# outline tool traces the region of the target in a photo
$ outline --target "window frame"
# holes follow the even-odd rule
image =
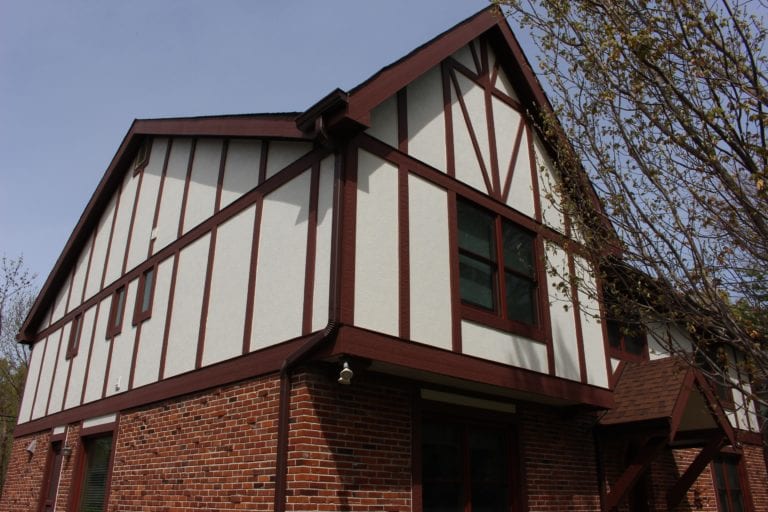
[[[125,310],[127,288],[126,284],[116,288],[112,295],[112,299],[108,321],[106,336],[107,339],[113,338],[122,332],[124,314]]]
[[[134,308],[132,324],[135,326],[144,321],[151,318],[154,304],[155,287],[157,279],[157,265],[153,265],[141,273],[138,284]],[[146,309],[144,307],[144,298],[147,293],[149,297]],[[149,288],[147,291],[147,284],[148,276],[151,276],[149,283]]]
[[[72,320],[65,358],[66,361],[78,355],[79,348],[82,332],[83,316],[83,312],[77,312]]]
[[[110,449],[107,464],[106,480],[104,487],[103,510],[107,509],[110,491],[116,444],[116,440],[115,423],[102,425],[81,431],[78,447],[77,460],[74,471],[68,510],[78,511],[82,503],[82,496],[86,480],[86,476],[88,460],[88,444],[102,438],[110,437]]]
[[[62,450],[65,440],[64,436],[52,436],[50,440],[48,457],[46,463],[44,477],[41,489],[40,499],[37,510],[40,512],[53,511],[58,497],[58,491],[62,469],[64,465],[64,458]],[[50,503],[51,492],[53,489],[53,504]]]
[[[532,228],[498,211],[465,196],[457,194],[453,224],[456,230],[455,245],[457,285],[458,302],[460,306],[461,318],[473,322],[541,342],[547,342],[547,331],[546,326],[548,319],[546,292],[546,278],[543,263],[543,246],[542,237]],[[493,310],[466,301],[461,295],[461,272],[459,264],[462,251],[469,252],[460,247],[459,206],[461,202],[489,214],[493,219],[493,229],[492,234],[495,254],[492,289],[494,304]],[[531,240],[532,274],[527,276],[515,269],[508,268],[505,263],[503,241],[503,227],[505,223],[529,235]],[[531,304],[535,321],[531,324],[509,318],[507,310],[506,277],[508,272],[519,278],[528,279],[533,285]]]
[[[741,496],[742,512],[751,512],[753,509],[750,495],[745,477],[742,458],[738,455],[732,454],[720,454],[712,460],[710,465],[712,482],[718,511],[719,510],[734,510],[733,505],[732,491],[738,491]],[[728,477],[726,466],[731,467],[735,470],[738,489],[731,489],[728,483]],[[727,508],[722,505],[720,494],[724,490],[728,499]],[[725,489],[721,489],[718,484],[718,472],[721,472],[722,480],[725,484]]]
[[[638,337],[642,340],[642,350],[640,354],[633,353],[626,348],[626,340],[627,334],[623,331],[627,328],[627,323],[616,320],[605,320],[606,330],[606,341],[609,357],[625,361],[640,362],[646,361],[650,359],[647,333],[643,331]],[[611,325],[615,325],[620,334],[618,348],[611,343]]]

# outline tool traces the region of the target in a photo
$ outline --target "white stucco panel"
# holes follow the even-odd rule
[[[270,141],[266,169],[266,177],[269,178],[311,150],[312,146],[311,143],[305,142]]]
[[[489,360],[542,373],[548,373],[547,352],[546,345],[523,337],[500,331],[468,321],[461,321],[462,347],[463,353]]]
[[[552,243],[546,243],[545,247],[547,262],[547,269],[556,271],[556,276],[548,274],[548,298],[550,306],[550,314],[556,375],[568,379],[579,381],[580,377],[578,342],[576,334],[574,311],[573,303],[570,297],[557,286],[561,283],[565,283],[569,287],[569,276],[567,254],[562,248]]]
[[[395,148],[398,148],[398,120],[396,94],[380,104],[371,111],[371,126],[367,131],[368,134]]]
[[[427,72],[407,86],[407,110],[408,154],[436,168],[445,172],[446,168],[446,143],[442,79],[439,65]]]
[[[154,382],[158,380],[164,333],[166,322],[170,285],[172,274],[174,257],[171,257],[159,263],[156,269],[156,279],[151,317],[143,322],[136,358],[133,385],[133,389]]]
[[[306,267],[306,251],[309,204],[310,172],[305,172],[265,197],[263,202],[258,255],[252,329],[250,349],[254,350],[302,335],[302,330]]]
[[[46,346],[41,369],[39,375],[35,400],[32,412],[31,419],[36,419],[45,416],[48,400],[54,375],[54,366],[56,362],[58,347],[61,340],[62,328],[50,334],[46,340]]]
[[[123,264],[125,260],[127,242],[130,235],[130,222],[134,207],[135,196],[139,179],[138,175],[134,176],[132,172],[127,172],[123,182],[118,206],[114,223],[113,233],[106,268],[106,273],[105,284],[110,284],[122,275]]]
[[[197,143],[190,178],[183,227],[183,232],[185,233],[212,215],[214,210],[223,143],[221,139],[199,139]]]
[[[66,359],[66,354],[72,326],[72,322],[68,322],[62,329],[62,334],[61,341],[57,349],[56,360],[48,407],[46,414],[52,414],[61,411],[63,406],[66,384],[67,386],[67,376],[69,372],[70,361]]]
[[[315,331],[323,328],[327,325],[329,317],[330,284],[333,220],[334,170],[335,161],[333,157],[328,157],[321,161],[318,200],[315,265],[315,278],[313,288],[312,330]]]
[[[149,160],[143,172],[132,232],[128,260],[127,269],[132,269],[147,258],[153,221],[158,197],[158,192],[169,139],[155,138],[152,143],[152,147]]]
[[[454,87],[451,84],[451,109],[454,144],[455,177],[466,184],[486,194],[488,193],[488,189],[485,183],[481,169],[459,101]]]
[[[251,251],[255,213],[253,205],[218,227],[214,260],[212,272],[202,365],[207,365],[240,355],[243,348],[243,336],[250,269]]]
[[[133,324],[132,320],[135,304],[138,279],[133,279],[126,288],[126,304],[121,332],[113,338],[112,354],[106,390],[106,397],[127,391],[129,386],[130,372],[133,356],[137,328]]]
[[[165,176],[163,183],[153,251],[155,253],[166,246],[177,238],[181,209],[192,143],[192,139],[184,138],[176,138],[172,140],[172,145]]]
[[[364,151],[358,153],[357,202],[355,264],[354,320],[356,325],[392,335],[399,335],[399,324],[398,307],[399,303],[398,222],[398,171],[395,166]]]
[[[163,379],[194,369],[196,361],[202,303],[210,241],[210,234],[206,234],[185,248],[180,252],[173,299],[173,303]]]
[[[115,194],[110,200],[106,208],[99,221],[96,231],[90,268],[88,273],[87,282],[85,289],[85,298],[88,299],[101,289],[101,283],[105,268],[105,262],[106,254],[112,222],[115,211],[116,200],[117,196]]]
[[[473,46],[479,59],[479,52],[477,42],[478,41],[474,40],[467,45],[461,48],[451,55],[451,57],[475,73],[479,73],[470,49]]]
[[[44,338],[33,345],[30,356],[30,360],[28,369],[27,384],[25,387],[18,417],[18,423],[23,423],[30,420],[33,403],[43,361],[43,358],[48,338]]]
[[[558,178],[555,171],[554,166],[542,142],[538,136],[534,134],[534,146],[535,158],[538,180],[543,222],[548,226],[562,233],[565,233],[565,226],[560,194],[558,190],[557,182]]]
[[[256,139],[231,139],[228,144],[222,187],[220,207],[223,208],[257,186],[261,154],[261,141]]]
[[[65,313],[65,309],[72,278],[72,273],[70,273],[65,282],[61,287],[58,292],[52,308],[51,323],[54,323],[63,317]]]
[[[456,76],[469,117],[473,131],[474,131],[486,170],[490,173],[491,166],[490,153],[490,143],[486,110],[485,93],[484,89],[461,73],[457,72]]]
[[[82,304],[83,293],[87,271],[87,267],[93,240],[92,235],[81,251],[74,269],[72,279],[72,284],[68,302],[67,312],[71,311]]]
[[[608,378],[605,348],[599,303],[596,296],[597,286],[591,265],[582,257],[574,256],[579,294],[580,318],[587,373],[587,382],[592,385],[608,388]]]
[[[67,395],[64,400],[64,408],[67,409],[80,405],[85,377],[85,373],[90,349],[93,336],[93,329],[96,318],[96,311],[97,307],[93,306],[83,313],[79,347],[77,355],[71,359],[71,370],[69,384],[67,391]]]
[[[414,175],[410,175],[408,182],[409,214],[409,263],[410,301],[410,333],[413,340],[447,349],[452,347],[449,230],[448,224],[447,193],[442,189]]]
[[[98,310],[95,330],[91,346],[90,361],[86,377],[85,388],[85,394],[83,398],[83,403],[87,403],[101,398],[102,394],[110,343],[110,339],[106,338],[106,332],[112,299],[111,295],[101,301]]]

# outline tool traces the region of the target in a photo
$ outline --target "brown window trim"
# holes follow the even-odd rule
[[[157,264],[153,266],[143,271],[140,277],[138,285],[132,323],[134,326],[152,317],[156,280],[157,282]],[[144,299],[145,293],[149,293],[149,300],[146,308],[144,308]],[[148,275],[150,280],[149,285],[149,290],[146,291]]]
[[[643,348],[640,354],[633,353],[626,348],[626,334],[622,333],[620,337],[619,347],[614,347],[607,339],[608,355],[612,358],[630,362],[640,362],[647,361],[650,359],[647,335],[644,331],[640,337],[642,338]],[[607,323],[616,323],[620,329],[626,324],[613,320],[607,320]],[[610,332],[610,330],[606,324],[607,331]]]
[[[83,316],[82,312],[79,312],[73,317],[70,332],[65,359],[68,360],[78,355],[81,333],[82,335],[82,324]]]
[[[495,263],[498,267],[495,272],[495,277],[493,285],[495,308],[491,310],[465,301],[461,298],[461,292],[460,288],[454,291],[459,295],[461,318],[476,323],[543,343],[547,343],[547,332],[545,328],[546,316],[544,312],[548,304],[544,277],[545,273],[542,241],[540,236],[515,220],[466,197],[457,194],[456,199],[458,212],[458,202],[463,201],[487,212],[494,218],[494,229],[493,233],[497,254]],[[504,253],[501,245],[502,237],[502,222],[507,222],[532,235],[532,245],[534,265],[533,280],[535,287],[533,302],[535,319],[533,325],[507,318],[506,307],[506,298],[500,284],[504,279],[505,272],[509,270],[504,264]],[[458,235],[458,216],[453,221]],[[457,243],[455,250],[457,255],[462,253]]]
[[[108,322],[106,337],[107,339],[112,338],[117,335],[122,331],[122,327],[125,308],[126,297],[126,286],[124,285],[116,289],[112,296],[112,300]]]
[[[102,437],[111,436],[111,447],[109,457],[104,499],[105,509],[109,499],[117,436],[116,421],[111,423],[100,425],[87,429],[81,429],[77,449],[76,460],[72,477],[72,483],[70,487],[69,506],[66,510],[77,510],[80,504],[82,487],[85,479],[86,462],[87,458],[85,447],[86,442],[91,439]]]

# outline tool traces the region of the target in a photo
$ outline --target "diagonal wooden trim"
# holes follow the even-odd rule
[[[180,210],[178,227],[177,232],[177,238],[180,238],[184,232],[185,217],[192,172],[193,168],[198,138],[193,138],[191,144],[190,152],[188,162],[183,193],[181,206]]]
[[[500,68],[500,63],[499,65],[498,59],[494,64],[491,74],[490,80],[490,84],[491,88],[495,90]]]
[[[535,218],[537,222],[543,222],[542,210],[538,174],[539,176],[536,161],[535,149],[533,139],[533,133],[529,124],[525,122],[526,136],[526,141],[528,145],[529,160],[532,177],[532,185],[534,197],[534,206]]]
[[[256,268],[258,259],[261,221],[263,206],[263,198],[257,201],[255,205],[254,220],[252,232],[252,237],[249,268],[249,279],[247,291],[242,347],[242,354],[250,353],[250,345],[252,332],[253,318],[253,312],[255,301]]]
[[[492,97],[488,75],[484,73],[482,87],[483,87],[486,116],[487,130],[489,142],[489,147],[491,171],[495,197],[501,198],[502,191],[500,181],[500,171],[499,167],[495,125],[493,112]]]
[[[157,229],[162,198],[166,179],[169,160],[174,140],[173,138],[168,138],[166,146],[166,152],[164,157],[164,161],[161,173],[160,181],[157,194],[154,214],[153,216],[152,229],[153,235],[155,229]],[[151,237],[148,249],[147,258],[151,257],[153,253],[156,237],[152,236]]]
[[[168,345],[175,293],[176,281],[179,263],[179,251],[176,251],[173,256],[173,264],[166,311],[166,316],[162,341],[161,358],[158,370],[158,380],[162,380],[164,378],[165,370],[165,364],[167,356]]]
[[[217,180],[214,207],[214,215],[220,211],[221,199],[225,169],[228,155],[229,139],[223,139],[222,142],[220,162]]]
[[[261,185],[266,179],[266,173],[269,151],[270,140],[261,140],[260,155],[257,185]]]
[[[144,174],[144,168],[141,168],[138,178],[138,183],[136,184],[136,188],[129,225],[124,256],[120,274],[122,276],[126,272],[133,235],[136,214],[140,198]],[[135,179],[134,175],[129,179]]]
[[[463,116],[470,135],[470,137],[481,172],[489,195],[494,196],[494,190],[489,177],[488,172],[485,166],[484,161],[475,132],[472,126],[472,122],[456,76],[455,71],[451,70],[450,75]]]
[[[702,472],[718,453],[726,440],[721,436],[716,436],[711,439],[697,455],[684,472],[667,492],[666,499],[669,510],[674,510],[683,499],[691,486],[697,479]]]
[[[96,336],[96,327],[98,322],[101,302],[96,303],[96,309],[94,313],[93,325],[92,327],[86,365],[84,373],[80,399],[79,404],[83,404],[85,397],[89,376],[93,347]]]
[[[479,74],[483,76],[489,75],[489,57],[487,45],[488,43],[486,38],[481,36],[477,40],[479,44],[480,48],[481,66]]]
[[[41,361],[39,369],[37,373],[37,378],[35,384],[35,389],[30,410],[30,419],[34,414],[34,408],[38,397],[43,367],[50,339],[49,335],[46,340],[43,349],[43,353],[41,357]]]
[[[144,325],[144,322],[139,322],[136,326],[135,336],[133,349],[132,351],[130,367],[129,378],[127,385],[127,389],[129,390],[133,389],[134,383],[137,360],[138,353],[141,341],[142,326]],[[152,280],[156,281],[156,274]]]
[[[320,170],[321,163],[318,160],[312,167],[311,172],[309,206],[307,234],[305,272],[304,295],[304,299],[302,325],[302,334],[306,335],[310,333],[312,329],[312,323],[314,303],[314,288],[316,257],[318,213]]]
[[[215,257],[218,227],[214,226],[211,231],[204,286],[199,325],[197,348],[195,363],[195,369],[199,369],[202,365],[204,351],[208,312],[209,308],[211,283],[212,279],[214,259]]]
[[[737,436],[729,420],[727,415],[713,390],[710,385],[706,380],[698,371],[693,370],[694,380],[697,387],[704,396],[708,407],[714,418],[727,437],[729,444],[734,445],[737,443]]]
[[[606,493],[605,502],[605,507],[608,512],[614,510],[632,489],[644,472],[655,458],[659,450],[666,445],[666,439],[662,437],[657,437],[653,438],[649,438],[639,450],[637,454],[612,487],[610,491]]]
[[[508,202],[509,196],[511,189],[511,185],[513,178],[514,172],[519,154],[520,147],[525,127],[525,123],[521,116],[521,118],[516,135],[512,154],[508,168],[503,189],[501,193],[501,200],[506,203]]]
[[[475,46],[480,40],[476,39],[471,41],[466,45],[469,47],[470,51],[475,67],[475,73],[479,75],[482,71],[483,66],[482,65]]]

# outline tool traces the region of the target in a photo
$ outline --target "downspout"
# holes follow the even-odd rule
[[[597,421],[592,428],[593,441],[595,456],[596,472],[599,496],[600,506],[601,511],[605,511],[605,470],[603,462],[603,450],[598,431]]]
[[[277,446],[274,500],[274,512],[284,512],[286,507],[288,459],[288,446],[290,411],[291,373],[292,368],[325,343],[334,340],[340,326],[338,310],[340,289],[341,267],[341,252],[342,246],[341,239],[343,216],[343,176],[344,170],[343,159],[344,151],[337,151],[336,156],[333,205],[334,209],[334,220],[332,228],[332,259],[330,281],[329,321],[326,327],[313,335],[299,348],[283,361],[280,371],[280,379]]]

